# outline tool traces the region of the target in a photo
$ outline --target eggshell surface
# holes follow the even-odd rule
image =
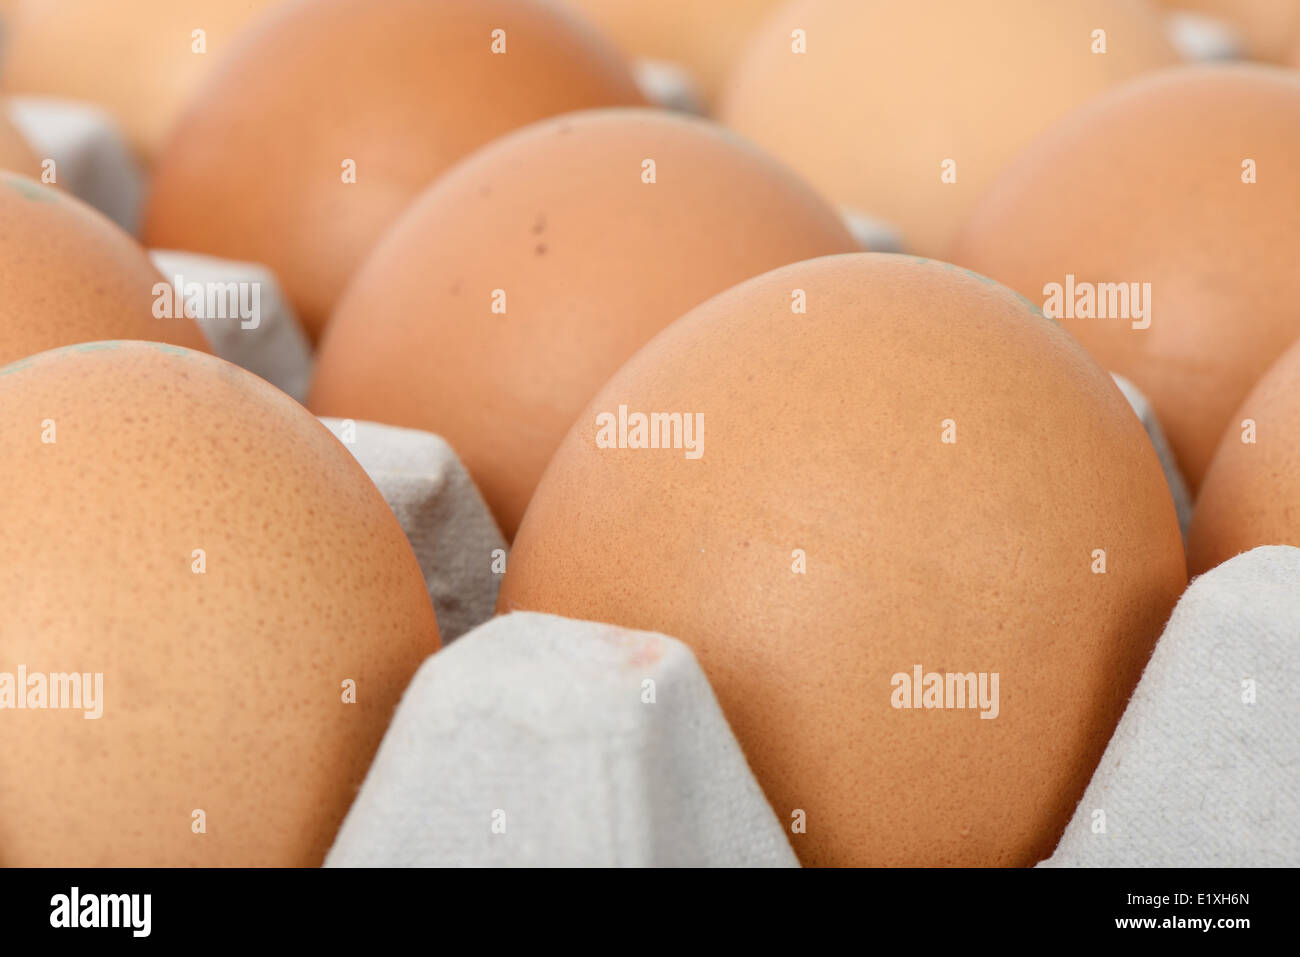
[[[1182,544],[1173,505],[1155,453],[1114,382],[1063,332],[1002,286],[948,265],[896,256],[863,254],[822,258],[774,270],[715,297],[670,326],[633,357],[592,400],[556,454],[518,531],[497,610],[536,610],[662,632],[684,640],[697,655],[771,804],[804,865],[1022,865],[1048,855],[1080,796],[1186,578]],[[925,672],[998,676],[997,707],[897,707],[897,678]],[[626,413],[692,416],[694,439],[651,446],[611,424]],[[804,294],[806,314],[791,310],[794,290]]]
[[[723,94],[720,116],[727,124],[788,163],[834,202],[896,227],[906,251],[940,255],[983,190],[1021,149],[1059,117],[1103,90],[1152,69],[1177,62],[1161,19],[1144,0],[1091,0],[1048,4],[1037,0],[804,0],[785,6],[759,29],[733,70]]]
[[[525,0],[286,0],[226,57],[182,117],[159,162],[143,229],[147,244],[266,264],[276,271],[308,330],[315,339],[350,275],[382,232],[422,188],[469,151],[515,128],[558,113],[591,107],[643,103],[630,73],[609,43],[556,6]]]
[[[16,94],[37,94],[93,103],[107,110],[121,127],[136,154],[147,162],[153,159],[185,101],[232,43],[240,30],[279,0],[64,0],[18,0],[9,16],[8,57],[0,60],[3,89]]]
[[[0,863],[13,866],[319,865],[358,787],[404,686],[422,659],[439,647],[436,622],[415,557],[387,504],[346,449],[292,399],[250,374],[208,355],[152,343],[108,341],[49,352],[0,368],[0,473],[7,477],[0,518],[0,672],[55,676],[77,673],[94,692],[98,713],[51,676],[46,707],[14,705],[0,712]]]
[[[136,242],[98,212],[61,191],[20,176],[0,171],[0,294],[0,364],[64,345],[110,338],[149,339],[209,352],[207,341],[195,323],[184,315],[184,303],[167,294],[176,305],[170,318],[155,318],[156,285],[165,281]]]
[[[1200,574],[1239,554],[1261,545],[1300,545],[1300,341],[1275,363],[1233,414],[1206,475],[1189,534],[1189,567],[1192,574]]]
[[[705,299],[743,280],[792,261],[859,249],[835,212],[784,168],[713,123],[659,111],[618,109],[567,115],[521,130],[472,156],[423,194],[375,250],[346,294],[322,342],[309,404],[317,414],[373,420],[431,431],[448,439],[468,468],[508,537],[512,535],[549,457],[583,406],[617,367],[662,328]]]
[[[1085,107],[1032,146],[987,194],[956,242],[950,258],[1007,284],[1044,306],[1056,291],[1062,323],[1106,368],[1133,381],[1150,398],[1190,486],[1197,489],[1232,412],[1264,371],[1300,334],[1300,269],[1295,268],[1300,230],[1300,73],[1273,66],[1187,66],[1142,79]]]

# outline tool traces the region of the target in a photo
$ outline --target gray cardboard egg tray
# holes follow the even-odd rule
[[[670,636],[529,612],[492,618],[507,545],[472,481],[446,441],[427,433],[372,423],[323,419],[374,480],[408,535],[435,607],[445,648],[424,662],[408,687],[324,866],[430,866],[627,865],[798,866],[784,827],[764,796],[690,648]],[[1274,866],[1300,864],[1300,633],[1300,547],[1256,548],[1195,579],[1178,604],[1055,854],[1038,866]],[[216,352],[302,399],[312,372],[308,343],[272,274],[262,266],[156,250],[153,261],[168,280],[256,282],[262,293],[258,322],[205,315],[199,321]],[[12,112],[40,156],[56,158],[64,186],[130,228],[141,180],[111,123],[88,106],[22,99]],[[1185,533],[1191,501],[1148,402],[1131,384],[1116,377],[1160,456]]]

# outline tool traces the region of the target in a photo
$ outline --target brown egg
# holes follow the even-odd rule
[[[149,246],[191,250],[270,265],[278,274],[313,337],[317,336],[347,279],[382,232],[420,190],[457,159],[511,129],[551,115],[589,107],[643,102],[625,63],[599,38],[556,8],[526,0],[295,0],[261,23],[225,61],[182,119],[159,165],[143,231]]]
[[[1242,552],[1263,545],[1300,545],[1300,340],[1261,379],[1233,415],[1206,475],[1189,534],[1189,570],[1198,575]]]
[[[40,166],[29,145],[25,139],[13,125],[6,115],[4,101],[0,99],[0,169],[18,173],[25,176],[40,177]]]
[[[957,242],[950,258],[1004,282],[1063,315],[1062,322],[1106,368],[1130,379],[1149,396],[1191,487],[1197,488],[1233,409],[1265,369],[1300,333],[1300,269],[1295,268],[1300,235],[1300,74],[1279,68],[1237,65],[1184,67],[1143,79],[1082,109],[1037,142],[989,192]]]
[[[1285,61],[1292,45],[1300,36],[1300,0],[1162,0],[1164,7],[1212,16],[1225,22],[1234,28],[1244,43],[1248,54],[1256,58],[1275,61]]]
[[[568,0],[616,41],[628,55],[667,61],[687,67],[709,103],[716,100],[726,73],[755,29],[779,6],[781,0],[657,0],[653,3],[618,0]]]
[[[0,473],[7,477],[0,508],[0,668],[11,676],[0,751],[0,863],[19,866],[319,865],[368,767],[398,699],[416,666],[440,644],[434,614],[414,555],[389,507],[347,450],[296,402],[251,374],[212,357],[155,343],[121,342],[73,346],[0,369]],[[32,676],[52,690],[71,672],[94,697],[47,694],[44,710],[32,707]],[[20,669],[27,673],[25,710],[12,707]]]
[[[8,92],[55,96],[98,104],[117,120],[137,154],[146,162],[152,161],[183,104],[230,45],[241,28],[280,0],[88,0],[19,0],[13,5],[2,85]]]
[[[0,293],[0,365],[53,348],[81,342],[117,338],[149,339],[208,352],[207,340],[192,319],[185,317],[183,301],[171,312],[172,318],[155,318],[155,306],[160,302],[158,284],[168,285],[136,242],[94,209],[62,192],[11,173],[0,172]],[[168,286],[164,295],[168,304],[175,301]]]
[[[858,248],[837,215],[789,172],[725,130],[705,121],[651,110],[606,110],[561,117],[531,127],[485,148],[438,182],[413,205],[357,275],[323,341],[309,403],[318,414],[368,419],[433,431],[447,439],[463,459],[508,537],[513,534],[546,463],[579,411],[606,379],[645,342],[688,309],[742,280],[789,262]]]
[[[716,296],[662,332],[615,375],[581,415],[546,472],[516,538],[497,610],[531,609],[663,632],[686,641],[698,657],[779,819],[807,827],[789,835],[803,864],[1021,865],[1046,857],[1071,815],[1171,608],[1185,585],[1183,549],[1172,500],[1154,452],[1120,391],[1071,338],[1000,285],[948,265],[896,256],[862,254],[824,258],[779,269]],[[903,688],[918,666],[924,674],[969,674],[987,692],[980,707],[927,708]],[[636,417],[681,414],[656,430]]]
[[[928,255],[941,253],[984,188],[1031,139],[1068,111],[1103,90],[1152,68],[1177,62],[1161,20],[1144,0],[1087,0],[1053,4],[1035,0],[805,0],[785,7],[757,32],[730,79],[720,112],[725,122],[787,162],[831,199],[861,214],[889,222],[899,230],[904,248]],[[1095,53],[1097,30],[1104,30],[1105,53]],[[792,52],[803,41],[807,52]]]

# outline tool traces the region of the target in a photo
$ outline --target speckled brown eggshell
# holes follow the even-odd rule
[[[1062,324],[1108,369],[1131,379],[1150,399],[1190,486],[1197,489],[1231,414],[1257,379],[1300,333],[1300,175],[1300,73],[1274,66],[1187,66],[1142,79],[1081,109],[1030,148],[988,193],[957,241],[950,258],[1010,285],[1041,305],[1047,301],[1046,287],[1074,275],[1076,283],[1150,283],[1150,327],[1137,317],[1062,318]],[[1254,160],[1256,183],[1243,182],[1245,160]]]
[[[97,104],[117,121],[137,155],[147,163],[153,159],[183,104],[232,43],[239,30],[280,0],[71,0],[17,0],[8,19],[7,56],[0,56],[0,88],[10,93],[50,96]],[[203,52],[195,52],[197,29],[203,31]]]
[[[786,162],[835,202],[898,228],[906,251],[940,256],[982,191],[1033,138],[1075,107],[1108,88],[1149,70],[1178,62],[1162,20],[1146,0],[801,0],[783,6],[757,31],[736,64],[724,90],[720,115],[723,121]],[[1106,53],[1094,53],[1094,30],[1106,30]],[[807,52],[793,52],[795,30],[802,30]]]
[[[739,285],[695,309],[649,343],[608,382],[578,420],[546,472],[515,541],[497,610],[537,610],[663,632],[686,641],[698,657],[778,818],[790,827],[803,811],[807,832],[788,834],[802,863],[813,865],[1023,865],[1047,856],[1077,803],[1185,580],[1183,549],[1173,504],[1154,451],[1114,382],[1069,337],[1002,286],[944,264],[875,253],[800,262]],[[999,673],[999,715],[983,720],[975,709],[894,709],[892,675],[924,671]],[[597,414],[630,412],[703,414],[703,455],[688,459],[684,449],[597,448]],[[792,289],[806,294],[807,314],[791,314]],[[1097,574],[1097,550],[1105,550],[1105,573]]]
[[[422,188],[469,151],[519,126],[569,110],[644,102],[628,69],[609,43],[557,7],[528,0],[289,0],[247,32],[194,99],[161,155],[142,231],[149,247],[184,249],[266,264],[275,270],[313,338],[317,336],[349,276],[378,237]],[[493,30],[505,30],[506,53],[492,52]]]
[[[0,322],[0,364],[57,347],[81,342],[119,338],[147,339],[209,352],[206,337],[188,317],[155,318],[155,285],[166,282],[137,243],[98,212],[64,192],[0,170]]]
[[[788,171],[714,123],[659,111],[622,109],[584,112],[545,121],[490,145],[447,174],[411,207],[359,272],[323,339],[309,404],[317,414],[369,419],[433,431],[447,439],[465,462],[507,535],[512,535],[550,455],[590,396],[633,352],[685,311],[736,283],[791,261],[859,249],[836,213]],[[655,161],[655,182],[642,179],[646,159]]]
[[[102,717],[88,721],[81,710],[3,710],[0,718],[0,864],[22,866],[319,865],[353,798],[403,689],[420,661],[439,647],[436,621],[417,562],[391,510],[348,451],[295,401],[242,369],[200,353],[146,342],[81,344],[0,368],[0,474],[6,476],[0,511],[0,671],[103,673]],[[355,703],[344,702],[346,681],[355,682]],[[196,549],[203,549],[204,572],[196,573]]]
[[[1242,552],[1263,545],[1290,545],[1300,547],[1300,342],[1296,342],[1259,381],[1233,415],[1212,460],[1196,506],[1189,535],[1189,571],[1198,575]]]

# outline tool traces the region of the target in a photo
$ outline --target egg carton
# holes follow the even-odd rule
[[[327,858],[326,866],[712,865],[796,866],[784,826],[762,794],[693,654],[673,637],[529,612],[491,618],[508,555],[480,495],[447,443],[423,432],[364,423],[323,420],[357,457],[395,511],[419,558],[448,648],[426,661],[410,684],[356,800]],[[1291,647],[1300,612],[1300,548],[1258,548],[1199,577],[1183,595],[1055,853],[1040,866],[1250,866],[1300,863],[1300,694],[1300,668]],[[1185,535],[1191,515],[1191,498],[1149,402],[1131,382],[1115,377],[1160,458]]]
[[[492,620],[425,662],[410,685],[326,861],[326,867],[594,865],[798,866],[782,823],[763,796],[700,668],[685,645],[667,636],[540,614],[517,612]],[[1243,554],[1197,578],[1181,598],[1057,848],[1041,867],[1164,866],[1293,866],[1300,861],[1300,755],[1295,734],[1300,718],[1300,663],[1293,648],[1300,607],[1300,548],[1270,545]]]
[[[1045,867],[1178,867],[1295,866],[1300,863],[1300,661],[1295,651],[1300,620],[1300,548],[1267,545],[1244,553],[1194,579],[1176,606],[1077,809]]]
[[[1210,62],[1242,59],[1246,54],[1245,46],[1238,32],[1229,24],[1221,19],[1188,11],[1177,10],[1169,13],[1167,20],[1170,40],[1175,49],[1187,60],[1193,62]]]
[[[321,419],[363,465],[400,520],[425,576],[445,643],[456,644],[428,660],[412,680],[363,786],[326,861],[327,866],[535,865],[539,864],[789,866],[798,864],[779,818],[765,800],[694,656],[675,638],[552,616],[520,613],[492,619],[507,548],[477,489],[447,443],[429,433],[351,420]],[[1300,860],[1300,765],[1253,743],[1293,743],[1297,711],[1283,643],[1287,623],[1300,620],[1300,590],[1271,588],[1268,581],[1300,581],[1300,548],[1259,548],[1201,577],[1184,596],[1057,852],[1041,866],[1237,864]],[[1145,428],[1164,470],[1184,533],[1191,517],[1190,496],[1150,404],[1137,388],[1117,375],[1115,380]],[[260,349],[298,349],[286,336],[241,340],[229,325],[224,355],[245,363]],[[1236,702],[1237,675],[1268,675],[1283,693],[1262,704]],[[295,367],[294,356],[256,355],[256,372]],[[215,276],[260,268],[205,259],[201,265]],[[1272,605],[1253,593],[1280,591]]]
[[[647,865],[796,866],[783,824],[762,794],[699,666],[686,646],[670,636],[521,611],[489,620],[495,587],[477,595],[473,608],[483,624],[425,662],[406,691],[374,762],[326,860],[326,866],[412,866]],[[1254,866],[1300,862],[1299,665],[1291,647],[1300,610],[1300,549],[1277,545],[1254,549],[1197,578],[1181,598],[1058,848],[1041,866]],[[1148,403],[1130,384],[1121,383],[1175,479],[1183,487]],[[471,482],[441,485],[448,500],[434,510],[471,514],[484,508]],[[425,575],[446,568],[413,536]],[[485,537],[466,546],[472,567],[490,543]],[[370,472],[392,503],[383,471]],[[448,467],[455,458],[443,444],[439,454]],[[404,527],[421,529],[398,511]],[[376,461],[358,456],[369,471]]]
[[[181,301],[188,299],[187,286],[203,291],[235,289],[243,304],[255,304],[257,308],[248,310],[246,316],[240,308],[231,308],[231,300],[222,293],[209,301],[206,294],[191,298],[193,315],[214,354],[262,377],[300,402],[305,401],[312,374],[313,362],[310,343],[274,273],[264,266],[178,251],[152,250],[149,256],[164,279],[176,289],[175,298]]]
[[[322,419],[374,480],[408,536],[425,578],[445,645],[413,677],[325,866],[520,865],[524,864],[798,866],[783,822],[768,804],[690,649],[673,637],[529,612],[492,618],[507,546],[467,473],[446,441],[425,432],[351,420]],[[1300,694],[1300,670],[1292,647],[1300,611],[1300,548],[1257,548],[1197,578],[1182,597],[1055,853],[1040,866],[1300,864]],[[312,374],[308,343],[272,274],[263,266],[169,251],[153,251],[153,260],[167,281],[257,283],[262,305],[256,325],[217,315],[197,317],[214,350],[301,400]],[[56,159],[63,186],[128,227],[137,213],[123,202],[139,175],[110,121],[92,108],[28,99],[15,112],[40,155]],[[1115,377],[1159,454],[1185,535],[1191,500],[1149,403],[1132,384]],[[849,215],[866,243],[878,248],[890,240],[887,226]]]
[[[131,235],[136,234],[144,193],[144,177],[121,132],[109,115],[96,106],[76,101],[47,97],[18,96],[7,99],[8,116],[42,162],[52,159],[52,182],[100,211]]]
[[[319,419],[346,446],[373,481],[396,516],[413,549],[433,604],[444,645],[492,617],[506,560],[506,542],[475,485],[449,445],[443,439],[422,431],[353,420],[325,418]]]
[[[327,857],[326,867],[478,866],[798,866],[781,825],[759,788],[704,676],[687,646],[667,636],[541,614],[515,613],[492,620],[425,662],[409,685],[365,781]]]

